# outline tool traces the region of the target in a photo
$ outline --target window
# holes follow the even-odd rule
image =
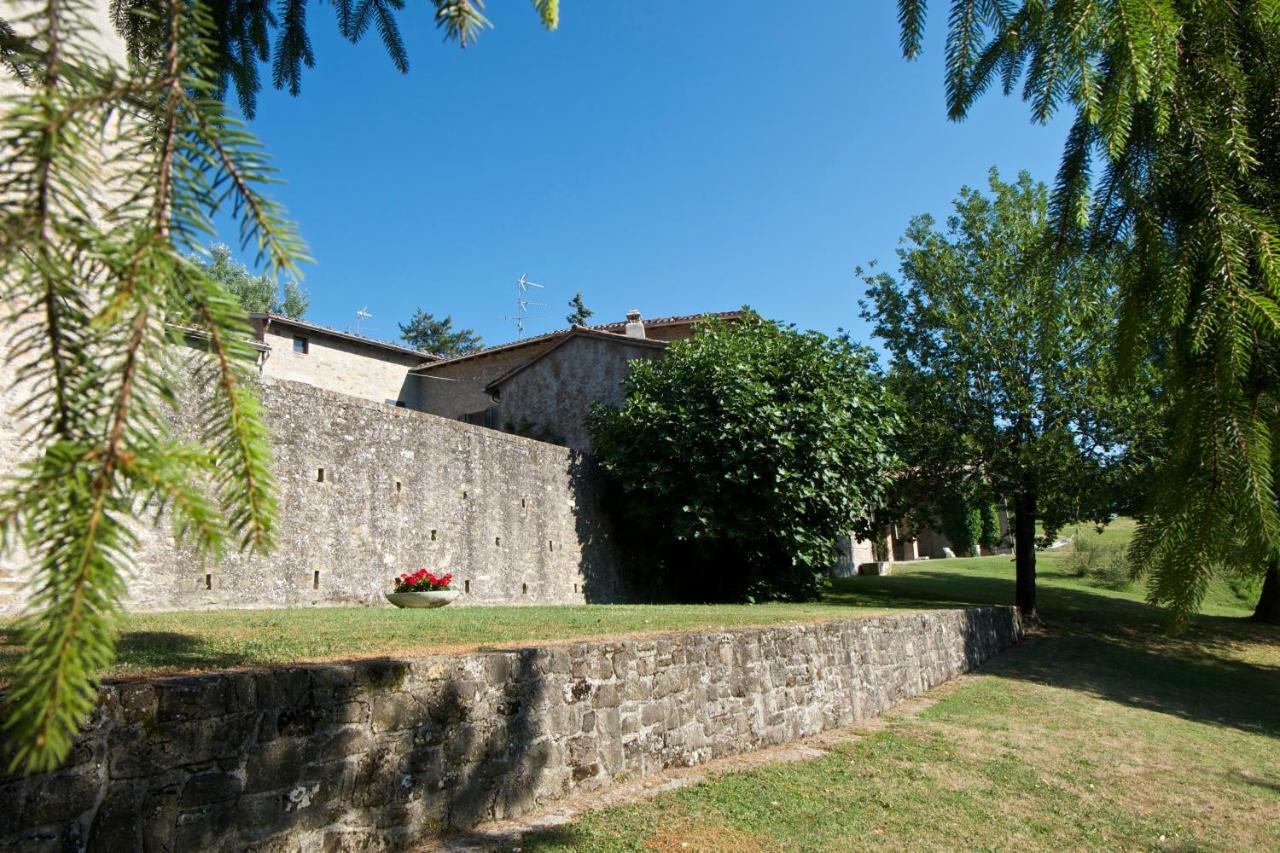
[[[309,342],[307,337],[296,335],[293,338],[293,352],[296,354],[300,354],[305,355],[309,353]]]

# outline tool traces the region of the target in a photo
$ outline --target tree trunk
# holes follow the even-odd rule
[[[1266,574],[1259,600],[1252,617],[1254,621],[1262,622],[1268,624],[1280,624],[1280,559],[1273,558]]]
[[[1026,492],[1015,496],[1015,518],[1014,522],[1016,579],[1015,602],[1024,620],[1030,622],[1038,622],[1038,614],[1036,608],[1036,556],[1035,549],[1036,499],[1034,492]]]

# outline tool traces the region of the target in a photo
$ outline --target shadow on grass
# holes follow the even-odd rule
[[[143,670],[212,670],[236,667],[244,664],[244,656],[216,652],[200,637],[176,632],[158,631],[125,631],[120,635],[117,645],[117,660],[128,660],[130,669]]]
[[[1172,636],[1162,611],[1145,603],[1094,592],[1041,583],[1039,591],[1040,613],[1046,624],[1025,651],[997,659],[983,669],[984,674],[1032,681],[1190,720],[1280,736],[1280,666],[1244,661],[1238,656],[1242,643],[1280,648],[1280,631],[1239,618],[1200,615],[1186,632]],[[913,571],[904,575],[836,581],[827,602],[851,605],[915,608],[972,605],[1007,605],[1013,600],[1013,580],[939,571]],[[1041,572],[1041,581],[1069,577],[1052,571]]]
[[[129,670],[180,672],[186,670],[214,670],[238,667],[245,664],[243,656],[214,651],[203,638],[177,632],[155,631],[124,631],[119,637],[117,643],[117,660],[129,661]],[[24,650],[17,630],[11,625],[0,626],[0,685],[10,678]]]

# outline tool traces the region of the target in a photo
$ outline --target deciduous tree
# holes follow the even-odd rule
[[[1038,522],[1049,537],[1062,523],[1079,518],[1106,518],[1110,506],[1095,488],[1108,459],[1124,445],[1119,426],[1140,402],[1110,394],[1108,346],[1115,319],[1108,305],[1113,292],[1106,269],[1084,257],[1062,263],[1044,251],[1049,233],[1047,189],[1022,172],[1015,184],[1004,183],[992,169],[988,194],[964,187],[943,230],[928,215],[912,219],[898,253],[901,275],[861,270],[868,292],[862,311],[890,355],[889,384],[911,410],[895,443],[907,479],[923,482],[932,492],[973,491],[984,483],[1010,500],[1014,517],[1017,604],[1028,618],[1036,618],[1035,553]],[[980,534],[980,518],[971,538]]]
[[[267,274],[254,275],[244,264],[234,259],[228,246],[224,244],[215,244],[209,248],[209,257],[196,260],[210,279],[218,284],[235,299],[245,312],[256,313],[268,312],[301,319],[309,305],[309,297],[296,280],[289,279],[281,286],[274,277]],[[169,318],[178,323],[188,322],[189,306],[177,305],[170,310]]]
[[[618,532],[624,536],[646,587],[659,596],[683,601],[806,600],[818,596],[824,573],[837,560],[836,536],[847,531],[870,534],[870,517],[883,499],[893,461],[887,445],[898,418],[882,389],[871,352],[848,341],[757,319],[730,325],[708,320],[692,338],[672,344],[660,361],[634,360],[622,409],[594,408],[589,420],[593,446],[617,493]]]
[[[1061,108],[1074,113],[1051,203],[1059,249],[1070,255],[1078,245],[1123,259],[1118,298],[1122,368],[1152,352],[1167,368],[1168,447],[1131,552],[1137,566],[1151,576],[1150,599],[1170,607],[1178,623],[1193,615],[1213,573],[1223,569],[1268,575],[1257,615],[1280,622],[1280,513],[1276,487],[1280,458],[1280,228],[1280,3],[1275,0],[1023,0],[1019,2],[952,0],[946,47],[946,91],[949,116],[959,120],[994,84],[1010,95],[1019,84],[1036,120],[1045,121]],[[927,0],[899,0],[903,52],[912,58],[920,52]]]

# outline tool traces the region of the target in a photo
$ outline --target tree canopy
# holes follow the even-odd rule
[[[445,355],[457,355],[472,351],[483,347],[483,340],[471,329],[454,329],[451,314],[439,319],[419,308],[415,312],[407,323],[399,324],[402,340],[410,346],[421,351]]]
[[[1274,618],[1280,622],[1280,515],[1276,484],[1280,466],[1280,269],[1280,3],[1275,0],[1024,0],[1020,2],[952,1],[946,44],[946,96],[949,116],[959,120],[993,84],[1011,95],[1022,79],[1021,93],[1039,122],[1066,108],[1074,114],[1051,201],[1057,244],[1067,254],[1080,244],[1097,254],[1116,254],[1122,263],[1117,297],[1121,369],[1152,352],[1168,365],[1169,448],[1133,547],[1136,566],[1151,575],[1150,597],[1183,621],[1196,610],[1213,571],[1267,572]],[[899,0],[902,47],[908,59],[920,54],[927,0]]]
[[[208,277],[226,290],[247,313],[274,313],[297,319],[304,316],[309,306],[309,298],[304,290],[292,279],[286,280],[281,287],[273,277],[266,274],[255,275],[242,263],[233,259],[230,247],[224,244],[215,244],[209,248],[209,257],[196,260]],[[179,314],[186,312],[184,305],[177,309]]]
[[[583,293],[579,290],[568,304],[571,309],[571,313],[566,316],[566,321],[571,325],[585,325],[594,312],[586,307],[583,297]]]
[[[887,441],[899,420],[883,391],[871,352],[847,341],[754,318],[733,325],[706,321],[692,338],[671,344],[661,360],[633,360],[623,408],[595,407],[588,420],[594,449],[616,493],[617,530],[638,568],[640,586],[658,597],[685,601],[804,600],[818,596],[825,571],[837,560],[836,536],[846,532],[870,533],[870,517],[884,495],[893,464]]]
[[[1048,536],[1065,522],[1082,518],[1107,519],[1112,507],[1104,485],[1107,466],[1123,448],[1142,399],[1138,394],[1117,395],[1111,392],[1109,346],[1115,321],[1109,302],[1115,291],[1107,269],[1084,255],[1067,264],[1044,251],[1050,234],[1047,189],[1024,172],[1010,185],[991,170],[988,193],[962,188],[943,231],[929,215],[913,218],[898,252],[902,275],[863,271],[868,295],[862,311],[890,355],[889,384],[911,412],[893,443],[905,470],[895,488],[947,499],[937,509],[952,528],[973,527],[958,548],[972,548],[981,534],[981,517],[948,519],[955,491],[990,491],[1009,499],[1014,513],[1018,603],[1028,617],[1035,614],[1035,546],[1037,521]]]

